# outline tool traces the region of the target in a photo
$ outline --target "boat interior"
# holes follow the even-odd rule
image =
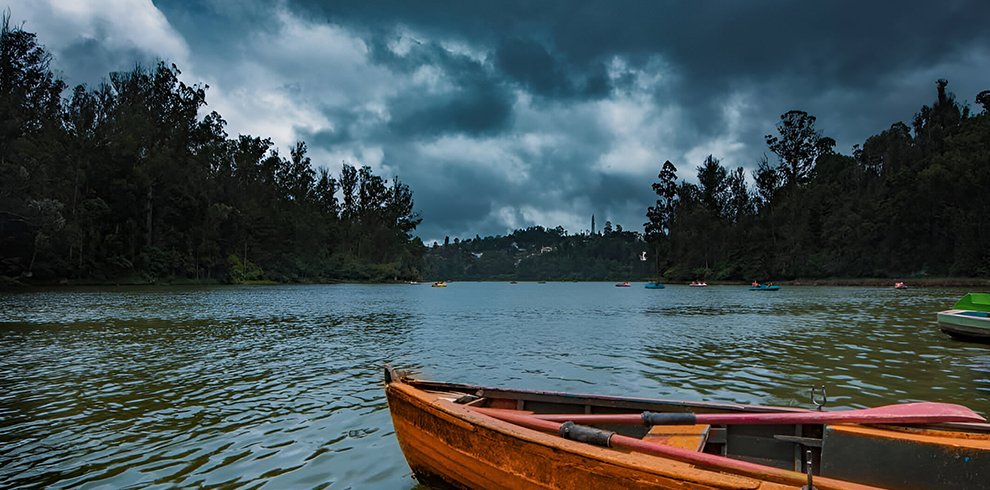
[[[990,476],[990,424],[964,423],[922,425],[894,425],[872,426],[855,424],[711,425],[593,425],[597,428],[646,441],[802,473],[808,472],[809,453],[812,474],[853,482],[892,488],[973,488],[973,484],[983,485]],[[494,388],[402,378],[403,381],[451,402],[473,407],[514,411],[523,414],[637,414],[645,411],[675,413],[801,412],[807,409],[700,402],[647,399]],[[964,471],[946,461],[968,461]]]

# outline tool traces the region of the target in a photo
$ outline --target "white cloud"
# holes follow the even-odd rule
[[[211,87],[208,97],[209,109],[219,112],[229,123],[228,132],[233,135],[242,134],[271,138],[276,145],[283,151],[295,143],[300,128],[315,130],[332,129],[332,125],[323,114],[307,106],[278,88],[246,87],[235,87],[231,90],[225,91],[220,87]]]
[[[518,228],[522,227],[520,218],[517,211],[514,207],[504,206],[493,211],[492,215],[498,223],[504,226],[506,230],[518,229]]]
[[[204,80],[212,86],[207,101],[229,121],[229,132],[233,134],[244,133],[272,138],[281,149],[291,145],[303,135],[326,131],[339,131],[347,121],[333,120],[326,109],[345,109],[349,115],[357,114],[359,119],[353,122],[358,130],[379,124],[389,118],[384,100],[395,91],[391,83],[392,74],[369,61],[369,48],[358,35],[338,25],[306,21],[281,8],[274,17],[275,29],[254,32],[241,38],[240,45],[226,48],[238,54],[237,58],[210,73]],[[349,151],[336,151],[333,157],[345,157],[349,162],[375,166],[381,163],[381,148],[376,153],[355,148]],[[335,168],[340,160],[326,163]]]
[[[190,51],[184,39],[174,30],[165,17],[150,0],[12,0],[10,5],[13,20],[26,19],[25,29],[38,34],[40,41],[56,54],[83,40],[95,40],[110,50],[128,50],[133,49],[186,66],[190,59]]]
[[[747,123],[747,113],[752,111],[751,98],[749,94],[742,92],[736,92],[727,97],[726,102],[722,109],[721,120],[724,130],[701,142],[685,152],[686,162],[693,167],[701,164],[708,155],[712,155],[722,161],[722,165],[731,169],[743,163],[743,159],[747,156],[747,146],[743,140],[743,132]]]
[[[673,139],[676,129],[680,125],[681,109],[676,105],[661,107],[655,106],[646,94],[622,95],[599,102],[597,106],[603,125],[610,133],[608,149],[595,161],[595,168],[606,174],[647,175],[655,170],[663,154],[670,154],[674,145]]]
[[[529,163],[519,155],[519,142],[508,138],[488,138],[478,139],[460,135],[455,136],[444,136],[432,141],[418,143],[416,147],[421,156],[438,163],[441,167],[451,165],[460,165],[486,169],[495,175],[502,177],[503,182],[507,184],[525,184],[530,176]]]

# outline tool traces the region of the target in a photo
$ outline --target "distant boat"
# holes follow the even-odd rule
[[[663,289],[666,287],[661,282],[657,281],[658,282],[649,282],[644,285],[645,288],[650,289]]]
[[[781,287],[776,285],[770,284],[759,284],[754,282],[749,289],[751,291],[778,291]]]
[[[691,287],[706,287],[708,286],[706,282],[702,281],[693,281],[688,285]]]
[[[990,293],[969,293],[957,302],[952,309],[937,313],[937,320],[940,330],[945,333],[961,339],[982,342],[990,342]]]
[[[447,283],[444,281],[437,281],[432,284],[432,287],[447,287]]]
[[[906,289],[909,287],[903,282],[895,282],[894,287],[896,289]]]
[[[518,282],[516,281],[511,281],[510,284],[518,284]]]
[[[615,284],[616,287],[631,287],[631,286],[630,282],[626,281],[627,282],[619,283]]]

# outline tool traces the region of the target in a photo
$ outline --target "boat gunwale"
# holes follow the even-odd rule
[[[808,412],[813,410],[804,408],[766,405],[750,405],[729,403],[641,397],[632,397],[544,390],[514,389],[417,379],[401,373],[396,379],[418,388],[436,391],[451,391],[475,396],[551,402],[558,401],[580,404],[582,400],[601,402],[600,406],[606,406],[610,403],[617,404],[666,405],[674,407],[699,408],[710,410],[771,413],[778,412]]]
[[[422,390],[462,393],[468,395],[491,398],[501,398],[539,402],[561,402],[599,406],[603,408],[617,408],[621,405],[625,408],[629,405],[641,405],[645,408],[658,405],[688,409],[696,408],[706,410],[731,412],[768,413],[795,413],[816,411],[808,408],[765,405],[751,405],[730,403],[642,397],[631,397],[546,390],[514,389],[428,380],[415,378],[405,371],[386,365],[386,385],[395,380]],[[941,422],[939,423],[904,425],[892,424],[872,424],[877,426],[904,427],[951,431],[974,431],[990,433],[990,423],[960,422]]]
[[[951,336],[964,340],[969,340],[984,343],[990,342],[990,318],[980,316],[966,315],[961,313],[974,310],[951,309],[943,311],[937,313],[936,317],[938,328],[943,332]]]
[[[761,482],[780,483],[775,481],[750,475],[731,472],[725,468],[711,467],[680,461],[672,458],[649,454],[624,452],[557,437],[547,433],[508,422],[471,410],[468,406],[440,398],[430,402],[427,392],[401,380],[396,380],[388,384],[388,388],[402,392],[403,396],[424,408],[438,411],[444,415],[438,417],[452,424],[447,418],[452,417],[470,426],[472,431],[482,428],[530,444],[568,453],[602,463],[678,481],[725,488],[726,483],[732,488],[758,488]],[[803,474],[783,469],[767,467],[771,469],[794,474],[796,480],[804,478]]]

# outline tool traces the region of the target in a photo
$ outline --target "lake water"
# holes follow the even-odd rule
[[[786,287],[778,292],[751,292],[744,286],[617,288],[610,283],[452,283],[446,289],[420,285],[319,285],[234,287],[82,289],[0,293],[0,487],[103,488],[201,486],[288,488],[413,488],[415,483],[394,438],[382,388],[382,366],[386,361],[437,380],[551,390],[811,407],[808,386],[826,384],[830,408],[850,408],[916,400],[960,403],[990,414],[990,347],[951,340],[936,329],[934,312],[950,307],[966,290]]]

